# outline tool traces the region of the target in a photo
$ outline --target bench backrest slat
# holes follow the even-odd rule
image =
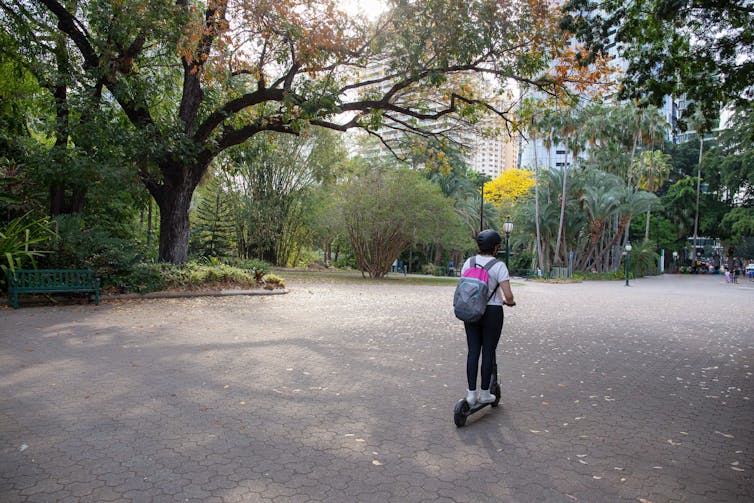
[[[84,288],[93,286],[94,282],[92,271],[88,270],[38,270],[18,269],[8,276],[12,276],[11,283],[19,288],[26,289]]]

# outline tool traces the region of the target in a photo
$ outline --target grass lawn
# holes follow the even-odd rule
[[[298,283],[355,283],[368,282],[380,284],[432,285],[441,286],[455,286],[460,278],[426,275],[405,275],[398,273],[389,273],[387,277],[380,279],[373,279],[362,276],[361,272],[353,270],[317,270],[282,268],[273,268],[271,272],[286,281]],[[521,286],[524,283],[512,283]]]

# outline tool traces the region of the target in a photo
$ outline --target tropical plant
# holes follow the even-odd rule
[[[31,212],[10,221],[6,227],[0,231],[0,269],[4,273],[0,280],[4,282],[8,272],[17,269],[22,268],[28,264],[36,269],[36,259],[50,252],[44,246],[54,234],[48,218],[32,219]]]
[[[639,277],[657,274],[658,270],[658,260],[659,256],[653,245],[650,241],[645,240],[633,244],[630,259],[630,269],[635,277]]]
[[[670,155],[661,152],[656,150],[650,150],[642,152],[637,172],[639,176],[638,185],[641,189],[651,192],[655,192],[660,189],[667,180],[671,170],[670,159]],[[651,209],[648,209],[646,215],[645,240],[649,238]]]
[[[589,224],[589,233],[590,237],[585,259],[585,263],[590,263],[598,272],[605,269],[602,262],[604,258],[603,250],[598,250],[598,245],[605,235],[607,224],[620,205],[620,199],[623,193],[621,181],[616,176],[601,172],[592,172],[590,183],[585,186],[579,199],[586,211]]]

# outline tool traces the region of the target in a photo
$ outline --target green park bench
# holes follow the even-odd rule
[[[95,293],[95,305],[99,305],[99,295],[100,283],[91,270],[65,270],[43,269],[37,270],[18,269],[8,272],[8,304],[15,308],[19,308],[18,294],[74,292]]]

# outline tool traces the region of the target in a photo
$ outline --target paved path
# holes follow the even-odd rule
[[[754,321],[754,284],[724,285],[718,277],[665,277],[635,280],[629,289],[619,282],[556,285],[529,283],[513,288],[520,306],[509,310],[498,355],[503,391],[502,407],[474,415],[463,429],[454,427],[451,408],[464,392],[465,341],[449,307],[453,287],[290,283],[288,296],[149,300],[0,311],[0,501],[36,501],[489,502],[750,502],[754,496]]]

